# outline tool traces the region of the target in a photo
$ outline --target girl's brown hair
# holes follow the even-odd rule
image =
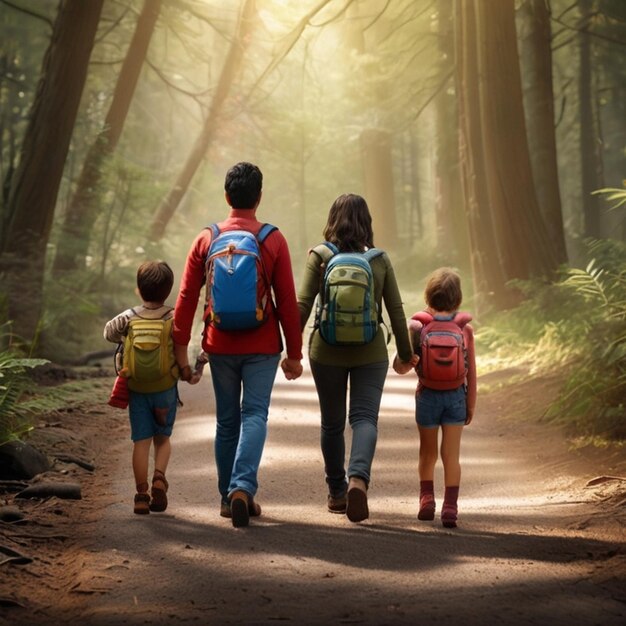
[[[428,277],[424,295],[425,302],[431,308],[436,311],[443,311],[452,312],[458,310],[462,301],[462,294],[460,277],[457,272],[450,268],[444,267],[436,270]]]
[[[325,240],[335,244],[340,251],[351,252],[361,252],[366,248],[373,248],[374,246],[371,216],[366,202],[361,196],[354,194],[343,194],[333,202],[323,234]]]

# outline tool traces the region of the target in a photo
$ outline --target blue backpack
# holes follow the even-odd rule
[[[340,253],[337,247],[328,241],[314,249],[326,264],[320,289],[316,314],[316,327],[325,341],[332,345],[363,345],[372,341],[378,332],[380,321],[380,313],[375,297],[373,275],[370,262],[374,258],[383,254],[382,250],[373,248],[364,253],[352,252]]]
[[[259,327],[267,318],[267,308],[271,301],[271,286],[264,267],[260,247],[269,234],[278,228],[270,224],[264,224],[257,235],[245,230],[232,230],[221,232],[216,224],[212,224],[210,228],[212,233],[212,239],[205,262],[206,287],[206,301],[204,315],[205,323],[224,330],[243,330]]]

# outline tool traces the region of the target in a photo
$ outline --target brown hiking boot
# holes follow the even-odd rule
[[[337,514],[345,514],[347,505],[347,499],[345,494],[341,496],[334,496],[330,493],[327,498],[327,507],[329,512]]]
[[[164,473],[159,470],[155,470],[152,481],[151,498],[149,505],[150,510],[154,512],[162,512],[166,510],[168,505],[167,492],[169,486],[164,474]]]
[[[235,527],[246,527],[249,523],[249,495],[245,492],[240,490],[235,492],[231,495],[230,506],[232,521],[232,525]]]
[[[150,514],[149,502],[150,504],[150,497],[148,493],[148,483],[142,483],[137,486],[137,492],[134,497],[134,513],[143,515],[144,514]]]
[[[248,496],[248,512],[250,517],[257,517],[261,515],[261,506]],[[232,518],[231,506],[228,502],[222,501],[220,505],[220,516],[226,518]]]
[[[357,477],[350,477],[349,486],[347,493],[347,497],[346,514],[349,520],[353,522],[359,522],[368,518],[369,514],[367,494],[367,485],[364,479]]]

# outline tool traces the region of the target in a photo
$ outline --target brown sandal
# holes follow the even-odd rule
[[[148,483],[144,483],[137,485],[137,492],[134,497],[134,514],[149,514],[150,510],[149,505],[150,501],[150,497],[148,493]]]
[[[155,470],[152,481],[151,498],[149,505],[149,509],[154,512],[162,512],[166,510],[168,505],[167,492],[169,485],[165,477],[164,473],[159,470]]]

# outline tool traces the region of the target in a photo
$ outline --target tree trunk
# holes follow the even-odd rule
[[[507,279],[528,279],[533,276],[548,276],[556,269],[558,262],[538,207],[531,170],[522,100],[521,79],[516,41],[514,0],[501,0],[487,3],[475,0],[480,84],[481,124],[483,129],[485,162],[490,203],[500,259]]]
[[[158,242],[163,236],[167,225],[175,212],[187,190],[192,179],[205,156],[214,136],[218,121],[234,80],[240,68],[247,43],[248,35],[252,28],[255,11],[255,0],[244,0],[240,13],[234,37],[224,63],[209,113],[202,130],[193,147],[174,185],[159,207],[150,228],[149,239],[151,243]]]
[[[567,263],[567,258],[559,184],[554,116],[550,14],[545,0],[525,0],[519,9],[522,18],[521,49],[523,74],[527,77],[524,93],[524,101],[533,179],[539,207],[558,263]]]
[[[599,238],[601,234],[601,199],[592,192],[603,187],[601,171],[600,143],[595,122],[593,86],[592,55],[592,36],[584,31],[589,25],[593,8],[593,0],[579,0],[579,9],[582,17],[583,29],[580,33],[579,54],[580,60],[579,83],[580,122],[581,134],[580,141],[582,177],[582,194],[584,225],[584,235],[588,237]]]
[[[87,73],[88,64],[104,0],[63,0],[60,5],[49,46],[44,57],[41,75],[23,142],[19,164],[12,181],[8,204],[12,217],[3,253],[3,267],[8,283],[8,313],[14,324],[14,332],[28,340],[34,337],[40,317],[46,249],[50,233],[58,191]]]
[[[508,294],[505,288],[505,277],[502,271],[492,222],[485,170],[480,112],[479,82],[475,16],[473,3],[462,0],[456,0],[455,13],[456,73],[456,88],[459,118],[459,147],[465,208],[474,288],[474,310],[480,313],[496,308],[502,308],[509,303]]]
[[[434,102],[436,110],[436,148],[435,175],[436,193],[435,210],[437,234],[437,246],[451,264],[469,258],[467,231],[462,203],[462,193],[458,146],[459,142],[458,114],[454,94],[449,93],[449,89],[443,89]],[[454,37],[453,4],[448,0],[439,0],[438,5],[438,43],[441,67],[440,74],[442,79],[450,72],[454,61]]]
[[[107,157],[113,153],[119,141],[144,62],[160,10],[161,0],[144,0],[144,4],[116,84],[110,107],[103,126],[94,142],[89,149],[74,193],[68,207],[62,228],[53,268],[56,275],[68,270],[72,270],[82,267],[89,249],[91,234],[98,212],[97,201],[103,165]]]
[[[363,161],[366,200],[371,212],[376,245],[387,250],[394,250],[397,244],[397,232],[396,227],[392,159],[391,146],[392,142],[390,133],[379,129],[365,129],[360,136]]]

